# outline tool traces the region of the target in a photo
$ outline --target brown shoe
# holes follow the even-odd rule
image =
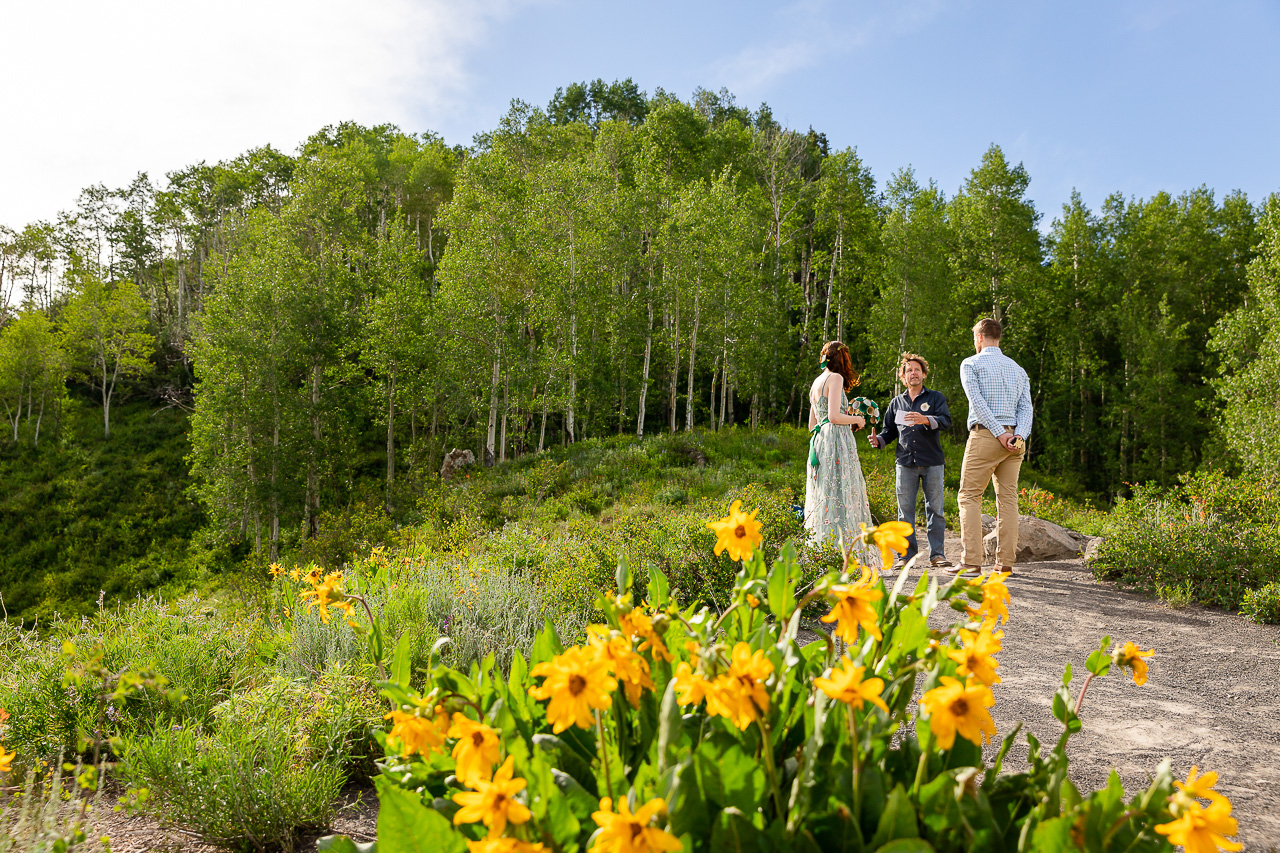
[[[996,564],[998,565],[993,566],[993,572],[998,573],[1006,573],[1011,577],[1015,575],[1014,567],[1011,565],[1007,566],[1003,566]]]
[[[962,563],[957,566],[946,568],[946,571],[956,576],[969,575],[977,575],[981,574],[981,567],[976,565],[966,564]]]
[[[937,568],[948,568],[953,566],[953,563],[944,557],[936,557],[931,560],[930,565]]]

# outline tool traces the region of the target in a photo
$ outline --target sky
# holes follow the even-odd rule
[[[882,185],[903,166],[953,195],[993,142],[1031,174],[1030,196],[1048,224],[1076,189],[1094,210],[1115,191],[1136,199],[1208,186],[1220,197],[1238,188],[1256,202],[1280,189],[1280,5],[1272,0],[1077,0],[1071,4],[1031,0],[943,0],[758,2],[514,0],[229,0],[178,4],[156,0],[0,0],[7,38],[0,54],[0,224],[16,228],[72,208],[82,187],[125,187],[139,171],[156,178],[201,161],[217,162],[264,144],[292,153],[311,132],[344,119],[438,133],[450,144],[470,144],[474,134],[494,128],[514,97],[544,107],[557,89],[574,81],[632,79],[650,95],[660,87],[687,100],[697,87],[728,91],[752,110],[766,102],[785,126],[823,131],[834,148],[854,147]]]

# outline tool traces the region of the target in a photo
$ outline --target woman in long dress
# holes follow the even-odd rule
[[[822,349],[823,371],[813,382],[809,391],[811,444],[806,479],[805,524],[815,544],[821,544],[831,537],[848,548],[861,533],[861,524],[873,526],[865,480],[861,469],[853,429],[861,430],[867,424],[863,416],[847,414],[849,406],[846,394],[859,382],[847,347],[839,341],[830,341]],[[880,559],[876,549],[859,547],[856,555],[865,565],[880,566]]]

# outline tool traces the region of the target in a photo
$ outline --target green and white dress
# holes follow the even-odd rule
[[[850,426],[830,423],[828,419],[828,398],[823,394],[817,399],[809,398],[815,410],[818,426],[813,429],[809,462],[807,466],[804,524],[815,544],[822,544],[830,538],[837,546],[842,538],[846,546],[861,534],[861,524],[873,527],[866,484],[858,457],[855,434]],[[860,547],[856,553],[864,565],[879,567],[881,563],[877,549]],[[848,407],[847,397],[841,392],[841,405],[844,410]]]

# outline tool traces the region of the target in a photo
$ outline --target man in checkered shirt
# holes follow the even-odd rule
[[[976,353],[961,363],[961,382],[969,401],[968,427],[970,431],[963,458],[958,498],[963,561],[956,569],[957,573],[972,574],[980,571],[984,554],[980,504],[988,483],[994,481],[997,506],[997,549],[995,571],[1012,573],[1018,541],[1018,477],[1032,423],[1032,404],[1028,377],[1024,369],[1002,353],[999,347],[1002,329],[998,321],[989,318],[978,321],[973,330]]]

